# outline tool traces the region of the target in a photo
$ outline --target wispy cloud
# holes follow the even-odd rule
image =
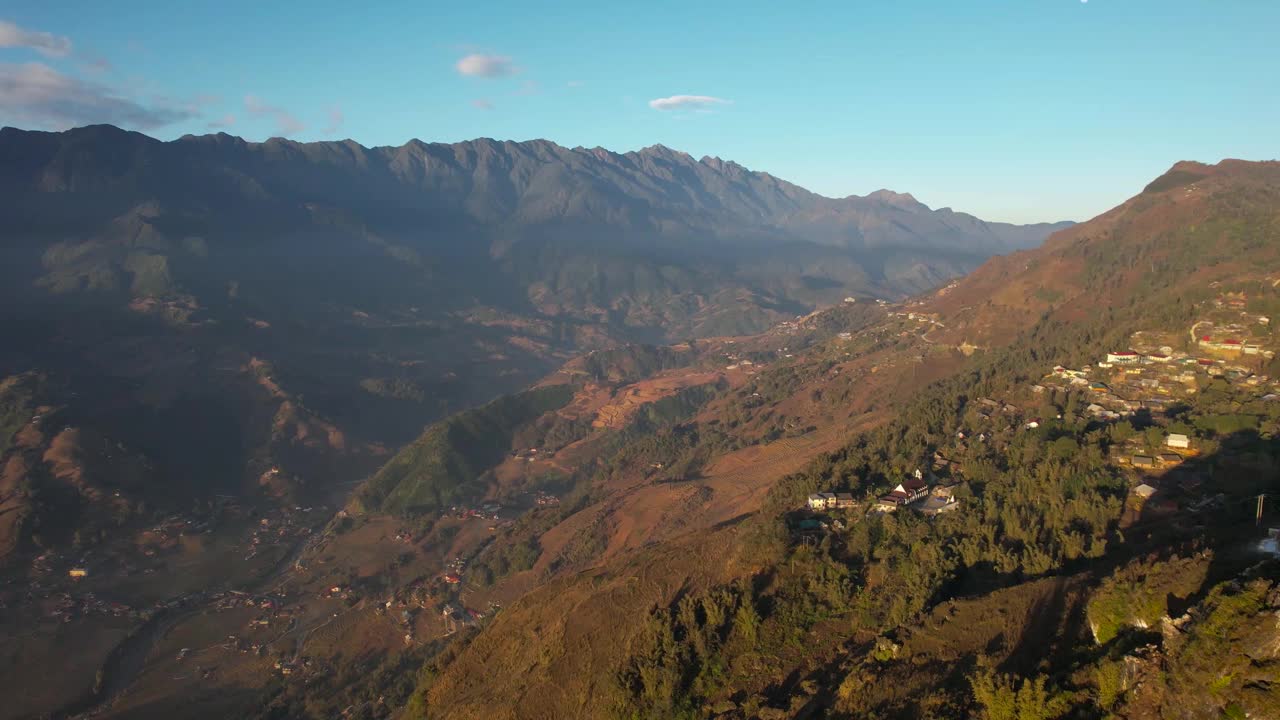
[[[291,113],[280,107],[268,103],[258,96],[250,94],[244,98],[245,109],[251,116],[269,116],[275,121],[277,130],[281,136],[287,136],[301,132],[306,129],[306,125]]]
[[[648,104],[651,108],[661,111],[674,111],[681,110],[702,111],[709,110],[719,105],[731,104],[732,101],[712,96],[696,95],[675,95],[667,97],[650,100]]]
[[[488,111],[495,109],[493,103],[486,99],[475,99],[471,101],[471,105],[475,108]]]
[[[105,123],[145,130],[159,127],[190,119],[196,115],[191,109],[162,102],[144,104],[113,89],[65,75],[41,62],[21,64],[0,64],[0,106],[6,114],[20,121],[47,128],[64,128],[88,124]]]
[[[456,71],[465,76],[488,78],[492,78],[508,76],[516,73],[517,69],[509,57],[503,56],[474,53],[461,58],[455,65]]]
[[[344,124],[345,120],[344,114],[340,106],[334,104],[327,112],[327,122],[321,133],[325,135],[334,135],[341,129]]]
[[[69,38],[45,32],[27,30],[9,21],[0,20],[0,48],[26,48],[34,50],[48,57],[60,58],[70,55],[72,48],[72,43]]]
[[[579,88],[584,86],[586,84],[582,81],[577,80],[567,81],[566,86],[570,88]]]
[[[236,124],[237,120],[236,116],[233,114],[227,114],[206,124],[208,129],[224,129],[232,127]]]

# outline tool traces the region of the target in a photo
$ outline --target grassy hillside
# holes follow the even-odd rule
[[[545,413],[563,407],[573,396],[569,385],[553,385],[503,397],[479,408],[459,413],[429,427],[420,438],[401,451],[364,485],[358,499],[366,510],[408,515],[445,509],[462,498],[481,489],[474,484],[482,473],[498,463],[511,447],[512,439],[519,426],[533,421]]]

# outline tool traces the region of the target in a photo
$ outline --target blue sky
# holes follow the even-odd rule
[[[52,129],[109,121],[165,139],[222,130],[257,141],[278,134],[301,140],[352,138],[366,145],[398,145],[413,137],[428,141],[546,138],[567,146],[598,146],[623,151],[658,143],[692,153],[732,159],[831,196],[863,194],[882,187],[910,193],[933,207],[949,206],[997,221],[1085,219],[1122,201],[1179,159],[1280,158],[1280,48],[1280,3],[1273,0],[846,0],[835,2],[437,2],[173,2],[169,0],[22,2],[0,0],[0,125]]]

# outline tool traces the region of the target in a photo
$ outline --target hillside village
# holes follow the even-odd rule
[[[1125,348],[1095,349],[1097,361],[1074,368],[1058,365],[1014,395],[1004,398],[977,397],[951,447],[936,449],[927,471],[917,469],[892,485],[859,497],[838,489],[810,494],[792,526],[802,535],[819,530],[842,530],[862,516],[909,509],[929,518],[963,508],[962,498],[968,494],[960,460],[974,443],[1006,446],[1015,432],[1061,433],[1068,424],[1095,429],[1120,423],[1139,430],[1120,432],[1110,451],[1110,462],[1129,474],[1134,512],[1171,514],[1180,510],[1199,512],[1222,506],[1224,494],[1202,491],[1212,471],[1189,462],[1220,447],[1216,437],[1241,429],[1224,418],[1222,427],[1198,427],[1171,419],[1207,391],[1230,395],[1237,409],[1253,403],[1272,404],[1270,416],[1280,416],[1280,380],[1267,374],[1280,346],[1271,331],[1271,316],[1252,310],[1247,292],[1226,290],[1197,306],[1201,316],[1185,333],[1149,330],[1135,332]],[[890,309],[886,316],[915,323],[919,328],[944,327],[935,315]],[[851,333],[839,333],[840,340],[851,340]]]

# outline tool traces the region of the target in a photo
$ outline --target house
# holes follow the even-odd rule
[[[1144,499],[1149,498],[1157,492],[1156,488],[1150,485],[1143,483],[1134,488],[1132,493]]]
[[[928,491],[927,485],[918,472],[916,477],[911,477],[899,484],[889,493],[880,498],[881,505],[887,503],[897,507],[908,505],[917,501],[924,497]]]
[[[951,487],[936,487],[919,506],[919,512],[927,518],[932,518],[960,507],[960,503],[952,494]]]
[[[1166,439],[1166,444],[1168,448],[1185,449],[1190,449],[1190,440],[1188,436],[1183,434],[1170,433]]]
[[[1170,465],[1175,465],[1181,463],[1182,457],[1175,453],[1163,453],[1158,456],[1158,460],[1163,464]]]
[[[1128,364],[1137,363],[1140,359],[1140,355],[1133,351],[1123,351],[1119,352],[1108,352],[1106,358],[1106,362],[1117,364]]]
[[[927,517],[935,517],[941,514],[952,511],[958,508],[959,502],[952,496],[948,494],[947,496],[930,495],[918,508],[921,513]]]
[[[68,572],[69,577],[76,579],[81,579],[87,577],[87,569],[78,567],[76,568],[71,568]]]
[[[823,500],[825,509],[833,509],[836,505],[836,494],[829,492],[819,493],[819,495]]]
[[[886,513],[895,512],[900,505],[896,500],[887,495],[878,499],[876,503],[871,507],[870,511],[876,513]]]
[[[826,505],[825,498],[820,494],[815,493],[808,496],[808,501],[807,503],[809,508],[816,511],[825,509]]]
[[[1145,468],[1150,468],[1155,466],[1155,459],[1149,456],[1134,455],[1131,462],[1134,467]]]
[[[836,493],[835,507],[839,509],[851,509],[856,507],[856,503],[851,493]]]

